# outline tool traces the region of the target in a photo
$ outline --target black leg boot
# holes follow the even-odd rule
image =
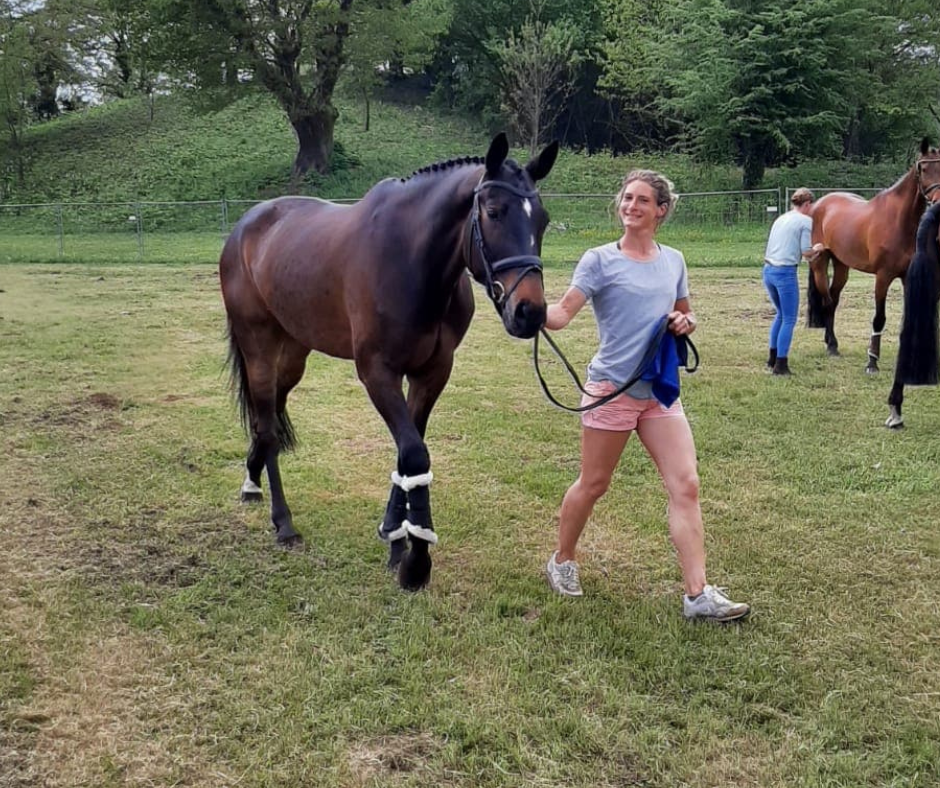
[[[790,376],[791,372],[788,365],[788,357],[777,357],[773,367],[773,375]]]
[[[776,348],[769,348],[769,356],[766,365],[768,368],[773,369],[777,358],[777,352]]]

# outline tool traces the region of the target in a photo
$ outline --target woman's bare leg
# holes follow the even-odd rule
[[[667,492],[669,533],[677,552],[687,596],[697,596],[706,585],[704,532],[699,497],[699,483],[695,445],[689,424],[685,417],[645,419],[638,424],[637,433],[657,467]]]
[[[557,562],[563,562],[575,559],[575,547],[596,502],[607,490],[614,472],[632,431],[611,431],[582,427],[581,452],[581,470],[579,476],[565,494],[560,511],[557,552]]]

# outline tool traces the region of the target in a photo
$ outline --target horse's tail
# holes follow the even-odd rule
[[[241,422],[246,431],[251,435],[251,422],[253,415],[253,408],[245,359],[232,328],[231,318],[227,325],[228,351],[227,360],[230,376],[230,384],[239,412]],[[276,431],[280,451],[292,451],[297,443],[295,431],[285,407],[276,413],[277,420]]]
[[[940,341],[938,337],[938,298],[940,294],[940,242],[937,237],[940,226],[940,202],[928,209],[921,221],[917,231],[915,252],[906,275],[904,293],[904,312],[897,363],[897,377],[904,385],[936,385],[940,379]]]
[[[825,320],[826,318],[823,297],[816,286],[812,266],[808,266],[807,309],[807,328],[824,328],[826,324]]]
[[[227,323],[227,335],[228,343],[227,364],[229,371],[230,387],[238,409],[241,422],[246,431],[250,431],[250,427],[252,412],[252,407],[249,382],[245,360],[234,333],[230,317]]]

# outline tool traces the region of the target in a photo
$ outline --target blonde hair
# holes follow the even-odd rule
[[[803,187],[804,188],[799,188],[793,192],[790,201],[792,205],[798,207],[808,202],[814,202],[815,198],[813,193],[810,189]]]
[[[615,210],[618,216],[621,204],[627,187],[635,181],[640,181],[652,187],[655,193],[657,205],[666,205],[667,209],[665,214],[659,222],[660,225],[669,219],[680,196],[675,191],[675,187],[671,180],[658,172],[646,169],[634,169],[627,174],[615,199]]]

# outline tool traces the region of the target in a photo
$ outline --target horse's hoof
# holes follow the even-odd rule
[[[240,501],[244,504],[249,504],[258,503],[263,501],[263,494],[260,492],[248,492],[242,491],[240,495]]]
[[[891,415],[885,422],[885,427],[895,430],[899,430],[903,428],[904,424],[903,419],[899,419]]]
[[[278,536],[276,540],[277,547],[287,551],[302,551],[304,548],[304,539],[298,532],[284,537]]]
[[[865,372],[869,375],[876,375],[880,373],[880,369],[876,366],[867,366]]]
[[[412,549],[404,558],[399,565],[399,585],[404,590],[414,592],[420,591],[429,583],[432,563],[430,555],[426,552],[416,554]]]
[[[406,539],[394,540],[389,545],[389,558],[387,564],[387,570],[391,572],[398,570],[407,552],[408,545]]]

